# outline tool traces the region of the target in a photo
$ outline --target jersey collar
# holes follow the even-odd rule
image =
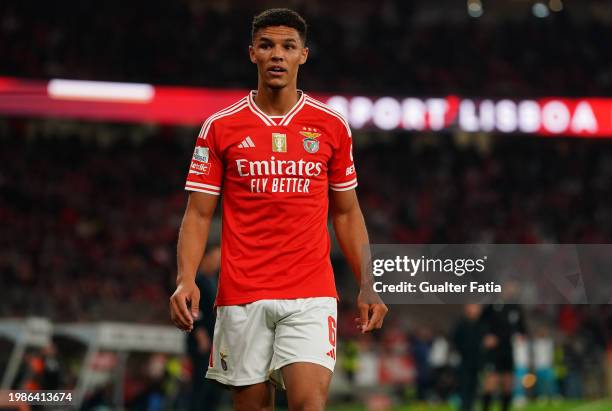
[[[257,90],[251,90],[248,96],[248,105],[251,111],[256,115],[268,126],[287,126],[290,122],[293,117],[299,112],[304,105],[306,100],[306,94],[301,90],[297,90],[300,95],[299,99],[296,103],[285,115],[280,118],[272,118],[262,111],[256,104],[254,100]]]

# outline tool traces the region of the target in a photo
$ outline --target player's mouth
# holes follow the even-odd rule
[[[281,66],[272,66],[268,68],[267,71],[270,75],[277,77],[284,75],[287,71],[286,69]]]

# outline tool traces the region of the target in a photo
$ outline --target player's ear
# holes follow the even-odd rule
[[[249,45],[249,53],[250,61],[254,64],[258,63],[257,62],[255,56],[255,51],[253,45]]]
[[[301,54],[299,64],[302,65],[302,64],[306,63],[308,56],[309,51],[308,47],[303,47],[301,51]]]

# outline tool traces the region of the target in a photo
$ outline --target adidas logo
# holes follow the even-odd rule
[[[328,352],[325,354],[335,360],[336,359],[335,350],[336,349],[333,349]]]
[[[254,142],[251,140],[250,136],[247,136],[238,146],[238,148],[254,148],[255,146]]]

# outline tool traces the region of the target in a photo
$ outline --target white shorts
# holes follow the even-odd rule
[[[335,298],[329,297],[270,300],[260,300],[249,304],[218,307],[211,354],[206,378],[213,379],[223,384],[234,386],[251,385],[269,380],[279,387],[284,388],[280,369],[289,364],[297,362],[306,362],[319,364],[333,371],[336,360],[336,333],[337,303]]]

